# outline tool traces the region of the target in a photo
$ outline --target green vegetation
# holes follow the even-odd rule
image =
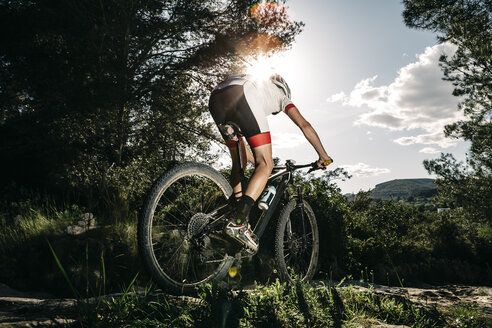
[[[471,146],[465,163],[457,162],[452,154],[442,154],[439,159],[425,161],[424,166],[429,172],[437,175],[436,184],[439,188],[441,207],[461,207],[478,221],[490,221],[492,217],[492,149],[492,72],[492,22],[491,18],[492,0],[471,0],[442,2],[431,0],[404,0],[405,9],[403,13],[404,21],[409,27],[437,32],[439,42],[449,42],[457,46],[457,50],[453,56],[442,56],[440,60],[444,75],[444,79],[452,82],[455,88],[452,95],[460,97],[459,109],[463,112],[464,119],[446,126],[444,132],[447,137],[469,141]]]
[[[123,283],[130,281],[145,285],[149,281],[136,254],[135,226],[142,200],[152,181],[177,161],[210,161],[217,155],[210,152],[211,143],[218,139],[206,118],[207,89],[238,66],[236,53],[258,36],[280,41],[280,46],[267,49],[246,49],[246,55],[290,46],[303,24],[276,17],[281,26],[265,26],[250,17],[249,9],[255,1],[214,1],[81,1],[13,1],[0,3],[0,92],[0,281],[14,288],[49,292],[62,296],[72,296],[74,289],[81,298],[121,291]],[[491,0],[439,1],[429,0],[404,0],[404,19],[408,26],[438,32],[440,41],[449,41],[459,47],[454,56],[441,58],[444,78],[453,82],[466,119],[446,127],[446,136],[472,142],[466,163],[457,162],[451,154],[442,154],[440,159],[423,162],[428,171],[437,175],[437,195],[423,204],[406,181],[398,181],[398,190],[385,191],[410,203],[374,198],[362,191],[349,201],[333,182],[348,175],[339,169],[318,178],[301,176],[297,178],[317,216],[320,232],[319,278],[338,280],[346,278],[392,285],[462,283],[492,285],[492,125],[491,118],[492,70]],[[324,286],[284,285],[277,282],[247,293],[209,286],[200,292],[200,303],[156,295],[148,290],[144,295],[130,294],[127,287],[120,298],[102,300],[96,304],[81,303],[79,327],[214,326],[307,326],[367,326],[376,321],[420,327],[483,327],[490,326],[473,307],[458,306],[448,310],[419,307],[404,298],[393,298]],[[264,253],[243,265],[237,287],[257,279],[262,285],[276,279],[269,238],[262,240]],[[97,227],[76,235],[67,234],[67,227],[76,224],[87,211],[95,214]],[[448,212],[436,213],[436,207],[450,207]],[[60,282],[69,280],[71,287]]]
[[[59,209],[49,200],[42,200],[38,197],[37,201],[14,202],[0,207],[0,281],[18,289],[29,291],[34,290],[47,292],[61,296],[74,296],[69,286],[59,282],[66,280],[57,265],[50,248],[52,247],[63,265],[75,289],[81,291],[83,297],[100,291],[115,292],[120,290],[122,281],[127,281],[138,272],[141,266],[137,255],[136,244],[136,222],[122,222],[90,229],[79,235],[67,234],[67,227],[82,220],[83,212],[78,206],[72,206]],[[105,223],[100,219],[96,218],[96,223]],[[11,216],[5,209],[16,214]]]
[[[319,274],[316,278],[341,280],[345,277],[388,285],[442,284],[457,283],[491,285],[492,227],[490,222],[477,221],[473,215],[458,207],[439,214],[433,209],[424,211],[418,206],[387,200],[375,200],[367,193],[359,193],[353,201],[347,201],[334,182],[338,172],[332,172],[319,178],[298,176],[298,181],[303,187],[305,199],[312,205],[317,217],[320,235]],[[49,241],[77,290],[82,290],[87,295],[102,288],[104,279],[106,292],[118,292],[122,281],[127,281],[139,272],[142,284],[148,279],[138,257],[136,246],[136,224],[134,220],[116,222],[110,217],[96,217],[96,227],[78,235],[67,234],[67,227],[78,222],[85,211],[76,206],[56,207],[52,200],[43,200],[39,197],[34,201],[4,203],[0,209],[0,280],[12,287],[24,290],[41,290],[69,297],[71,293],[67,286],[60,285],[59,281],[64,279],[53,258],[48,243]],[[251,260],[243,260],[241,273],[243,285],[257,281],[264,283],[276,278],[273,250],[273,231],[267,231],[261,242],[260,254]],[[275,221],[267,228],[274,229]],[[30,194],[25,197],[37,198]],[[104,271],[101,261],[105,262]]]
[[[241,69],[244,64],[237,55],[245,57],[289,48],[303,25],[274,9],[258,15],[274,15],[274,22],[265,22],[259,17],[251,17],[250,9],[256,1],[225,1],[191,0],[183,1],[137,0],[131,1],[109,0],[24,1],[0,1],[0,186],[25,187],[55,196],[59,201],[84,205],[90,210],[124,221],[134,216],[149,185],[175,161],[211,161],[218,156],[210,151],[212,144],[220,139],[210,120],[207,98],[212,87],[228,75]]]
[[[477,220],[473,215],[460,208],[456,208],[438,214],[434,203],[428,210],[419,205],[406,204],[391,200],[373,199],[368,191],[359,193],[352,202],[341,195],[332,174],[300,181],[304,186],[305,198],[312,206],[316,214],[320,230],[320,269],[328,278],[341,279],[346,276],[367,281],[390,285],[427,283],[434,284],[457,283],[491,284],[492,269],[492,223]]]
[[[366,292],[357,292],[351,287],[335,287],[331,285],[314,286],[297,282],[293,284],[280,284],[278,280],[268,286],[259,286],[252,290],[244,291],[233,291],[227,286],[208,285],[199,290],[199,299],[173,297],[157,293],[149,287],[142,293],[127,293],[133,288],[126,288],[121,296],[108,299],[101,298],[94,304],[83,303],[79,305],[79,319],[70,327],[366,327],[377,324],[407,325],[413,327],[487,327],[491,322],[476,308],[459,305],[451,308],[439,308],[414,304],[406,297],[380,295],[372,291]]]
[[[429,199],[437,193],[437,188],[432,179],[398,179],[389,181],[375,185],[375,188],[370,191],[372,197],[389,200],[388,199],[400,200],[408,202],[414,202],[418,199],[425,200]]]

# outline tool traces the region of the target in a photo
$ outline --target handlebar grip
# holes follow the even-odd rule
[[[333,160],[331,159],[329,160],[327,160],[322,163],[327,166],[332,163],[333,163]]]
[[[316,170],[320,169],[322,168],[318,167],[317,162],[316,160],[315,162],[311,163],[312,168],[308,170],[308,174],[309,173]],[[331,159],[329,160],[327,160],[321,163],[325,166],[327,166],[332,163],[333,163],[333,160]]]

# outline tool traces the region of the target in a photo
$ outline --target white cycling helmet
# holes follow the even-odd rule
[[[280,75],[276,74],[275,74],[271,76],[270,79],[279,89],[281,89],[284,94],[290,99],[291,97],[291,92],[289,87],[287,83]]]

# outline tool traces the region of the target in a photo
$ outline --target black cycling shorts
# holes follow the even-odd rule
[[[243,134],[252,148],[271,143],[271,139],[267,120],[266,116],[262,110],[253,111],[250,107],[246,98],[243,85],[232,85],[218,90],[214,90],[211,95],[209,102],[209,108],[212,116],[216,124],[225,124],[229,122],[233,122],[239,126]],[[235,146],[235,141],[226,140],[226,144],[230,147]],[[248,97],[254,97],[254,95],[248,95]]]

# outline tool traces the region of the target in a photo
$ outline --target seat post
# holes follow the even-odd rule
[[[243,175],[244,175],[244,169],[242,163],[243,158],[241,149],[240,148],[241,144],[240,139],[240,137],[238,137],[238,140],[234,142],[236,142],[236,150],[239,161],[240,174]]]
[[[241,138],[243,137],[239,136],[238,135],[238,139],[236,142],[236,148],[237,154],[239,161],[239,170],[241,185],[243,196],[246,190],[247,182],[245,175],[245,167],[243,167],[243,153],[241,149],[242,143]],[[247,159],[247,154],[246,157]]]
[[[227,140],[232,140],[236,143],[236,147],[237,157],[239,161],[239,169],[241,188],[243,193],[245,192],[246,188],[245,168],[247,164],[243,165],[243,162],[245,155],[247,160],[247,153],[243,154],[241,147],[243,143],[242,139],[242,134],[240,128],[233,122],[228,122],[225,124],[219,124],[219,128],[223,133]]]

